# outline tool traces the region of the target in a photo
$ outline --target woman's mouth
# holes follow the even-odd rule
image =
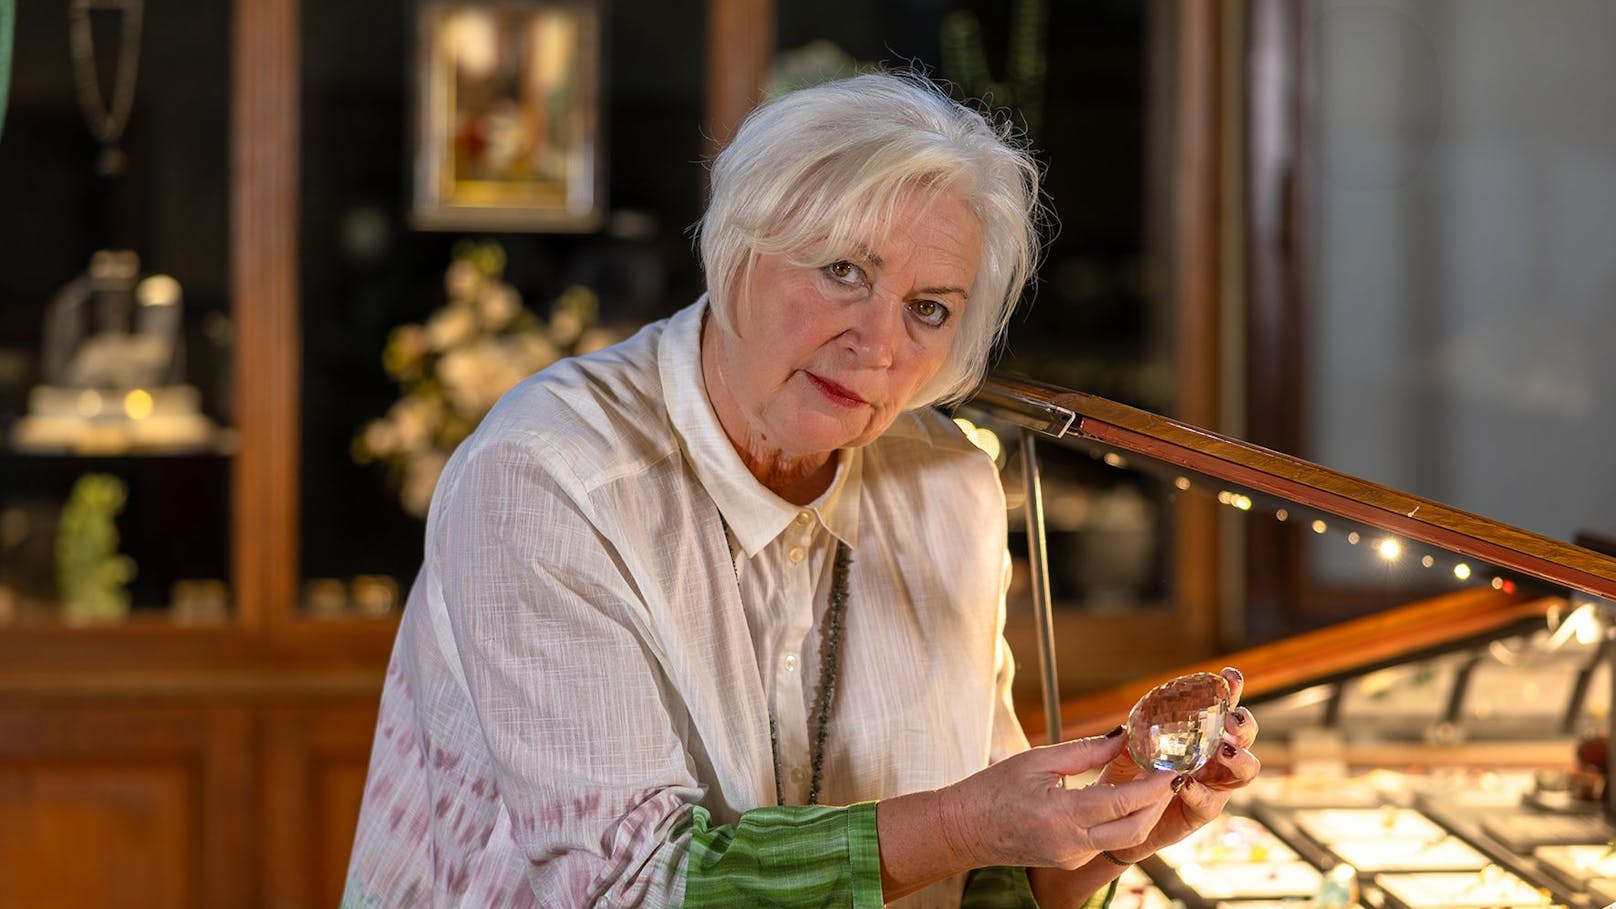
[[[815,387],[830,400],[839,406],[849,409],[864,406],[867,402],[851,390],[839,384],[809,372],[804,372],[806,376]]]

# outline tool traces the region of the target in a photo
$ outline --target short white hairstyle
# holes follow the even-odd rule
[[[753,110],[712,165],[710,200],[698,232],[711,309],[725,331],[733,331],[733,314],[757,254],[776,253],[805,264],[823,264],[851,256],[890,225],[898,198],[908,191],[956,195],[978,219],[983,244],[977,273],[954,343],[937,375],[918,391],[910,406],[957,402],[975,389],[1037,262],[1044,209],[1040,193],[1040,168],[1007,120],[988,117],[951,99],[926,77],[914,74],[874,73],[817,85],[778,97]]]

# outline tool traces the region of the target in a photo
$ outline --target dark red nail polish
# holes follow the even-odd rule
[[[1188,776],[1182,775],[1177,775],[1170,785],[1171,791],[1176,794],[1190,781]]]
[[[1234,745],[1226,742],[1221,745],[1221,750],[1225,757],[1231,758],[1235,757],[1238,752]]]
[[[1244,725],[1247,720],[1245,715],[1241,710],[1237,709],[1231,713],[1237,725]]]
[[[1228,673],[1232,673],[1237,680],[1243,680],[1243,675],[1237,668],[1231,667],[1226,667],[1224,671]]]
[[[1105,738],[1114,738],[1120,735],[1125,731],[1125,727],[1119,724],[1105,735]]]

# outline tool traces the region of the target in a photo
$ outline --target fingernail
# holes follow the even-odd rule
[[[1243,725],[1247,722],[1247,718],[1240,708],[1232,712],[1233,718],[1237,725]]]
[[[1224,673],[1231,674],[1238,680],[1243,680],[1243,675],[1237,668],[1231,667],[1225,667],[1223,671]]]
[[[1181,774],[1175,777],[1170,786],[1172,792],[1176,794],[1186,785],[1190,782],[1189,777]]]
[[[1222,744],[1220,749],[1225,757],[1232,758],[1236,756],[1238,750],[1230,743],[1226,742]]]
[[[1114,738],[1120,735],[1125,731],[1125,727],[1120,724],[1104,735],[1106,739]]]

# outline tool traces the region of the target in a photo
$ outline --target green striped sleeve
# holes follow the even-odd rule
[[[961,909],[1037,909],[1038,905],[1031,890],[1026,869],[1022,867],[993,866],[975,870],[968,876],[961,903]]]
[[[766,807],[745,812],[736,824],[713,827],[707,810],[693,806],[685,829],[692,836],[685,868],[684,906],[699,909],[714,907],[819,907],[837,905],[874,909],[883,906],[875,802],[866,802],[847,807],[809,806]]]

